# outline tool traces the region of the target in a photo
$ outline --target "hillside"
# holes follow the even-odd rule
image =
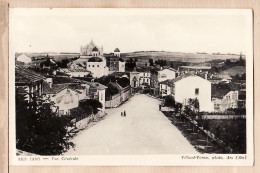
[[[232,76],[236,76],[238,74],[240,76],[246,72],[246,70],[245,66],[234,66],[236,67],[232,67],[228,69],[221,72],[221,74],[226,75]]]
[[[238,59],[240,55],[236,54],[217,54],[197,53],[189,53],[175,52],[155,51],[141,51],[139,52],[135,52],[123,53],[122,52],[121,57],[126,59],[129,58],[138,58],[138,57],[142,58],[146,58],[156,60],[161,59],[174,61],[191,62],[202,62],[209,61],[217,59],[225,60],[226,59]]]

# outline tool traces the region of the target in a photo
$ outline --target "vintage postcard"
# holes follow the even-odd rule
[[[9,13],[9,147],[10,165],[155,165],[188,166],[252,166],[254,161],[253,126],[253,15],[251,10],[245,9],[110,9],[37,8],[10,8]]]

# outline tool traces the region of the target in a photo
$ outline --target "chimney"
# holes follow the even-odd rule
[[[205,73],[205,78],[207,81],[207,73]]]
[[[47,78],[46,77],[45,82],[49,84],[49,87],[52,88],[53,84],[53,79],[51,78]]]

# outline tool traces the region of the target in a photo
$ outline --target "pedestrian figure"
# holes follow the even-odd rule
[[[124,109],[124,115],[126,118],[126,113]]]
[[[125,113],[121,112],[121,116],[124,116],[124,114]]]

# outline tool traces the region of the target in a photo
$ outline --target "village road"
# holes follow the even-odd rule
[[[115,155],[132,154],[193,154],[198,152],[194,148],[185,138],[181,133],[158,109],[159,102],[158,100],[145,95],[135,95],[122,105],[120,107],[106,110],[108,114],[105,119],[88,129],[83,131],[71,141],[76,144],[75,149],[69,150],[65,155],[101,155],[111,154]],[[126,110],[126,117],[121,117],[121,111]]]

